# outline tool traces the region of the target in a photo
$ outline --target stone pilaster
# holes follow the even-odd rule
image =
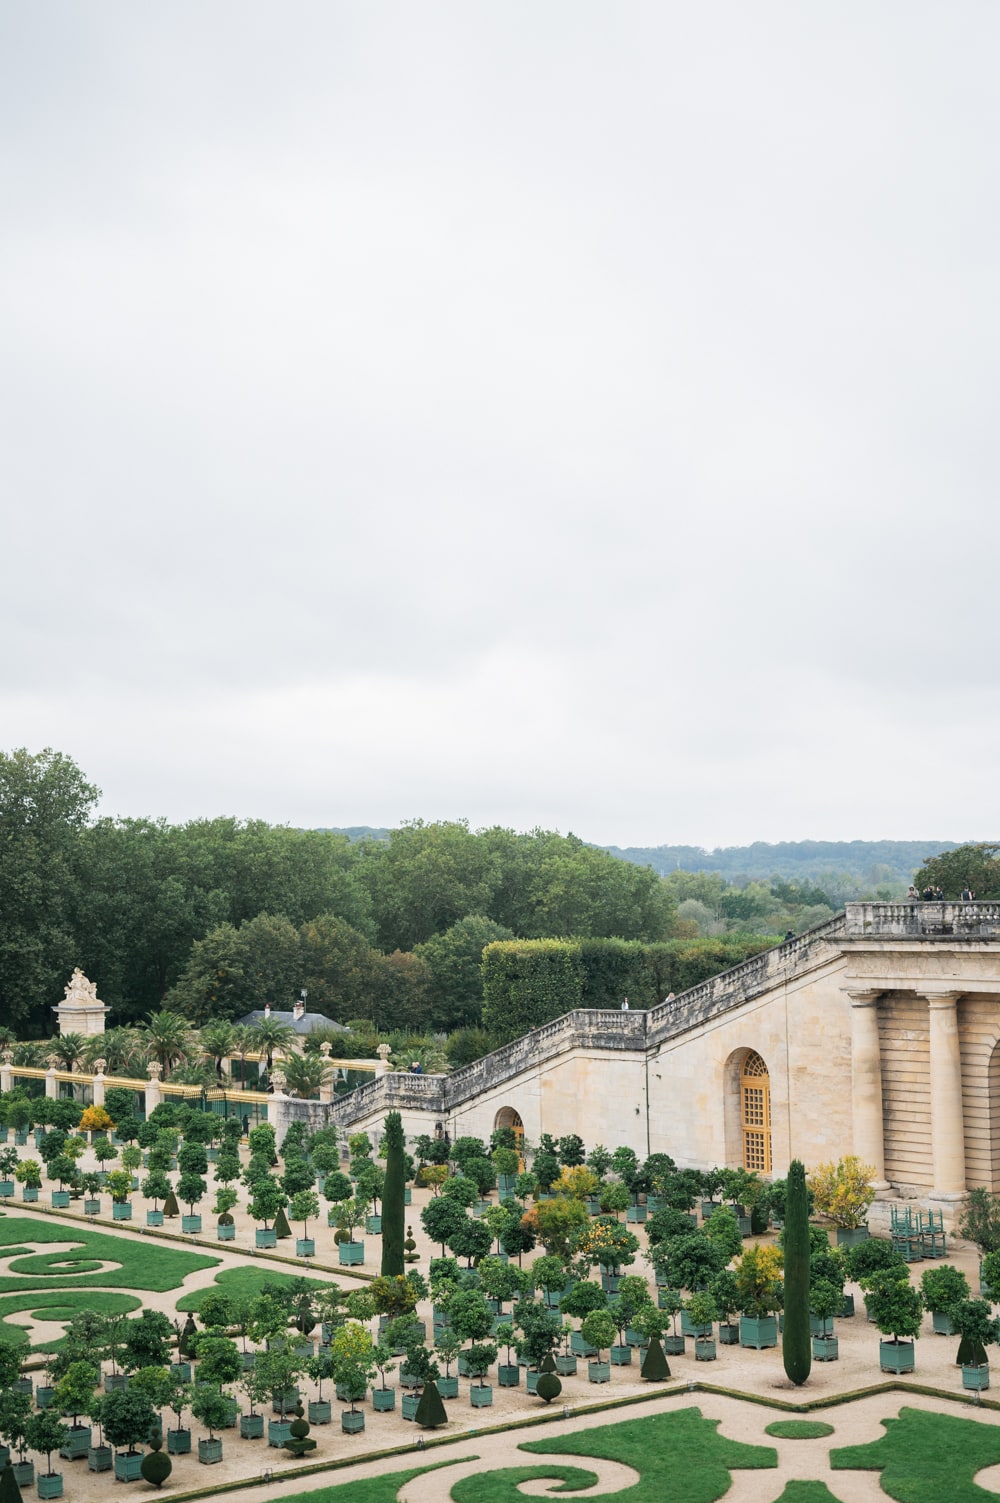
[[[961,1199],[966,1191],[965,1139],[961,1065],[957,1008],[960,992],[924,993],[928,1000],[931,1115],[933,1157],[934,1199]]]
[[[854,1152],[861,1161],[875,1168],[875,1191],[880,1194],[889,1188],[885,1175],[884,1133],[881,1055],[878,1021],[878,1004],[881,993],[877,990],[847,991],[852,1007],[852,1105]]]
[[[159,1062],[151,1061],[147,1066],[147,1072],[149,1080],[145,1090],[145,1114],[147,1121],[152,1113],[162,1100],[161,1082],[162,1068]]]

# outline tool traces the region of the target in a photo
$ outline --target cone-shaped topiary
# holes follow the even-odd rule
[[[182,1331],[178,1344],[178,1354],[182,1357],[189,1357],[193,1355],[191,1343],[192,1339],[197,1334],[197,1328],[193,1316],[189,1314]]]
[[[535,1392],[545,1403],[549,1403],[562,1392],[562,1382],[552,1371],[543,1371],[537,1380]]]
[[[552,1373],[556,1372],[556,1363],[550,1350],[543,1356],[538,1365],[539,1372],[543,1374]]]
[[[422,1428],[434,1428],[448,1422],[448,1417],[435,1382],[431,1380],[424,1385],[415,1415],[415,1423]]]
[[[174,1191],[171,1189],[164,1201],[163,1208],[163,1213],[165,1218],[171,1218],[179,1215],[179,1205]]]
[[[640,1371],[641,1378],[647,1381],[664,1381],[672,1375],[659,1338],[651,1338]]]
[[[156,1487],[162,1486],[172,1472],[172,1463],[168,1455],[158,1448],[150,1450],[143,1458],[140,1467],[142,1478]]]
[[[0,1503],[23,1503],[21,1491],[11,1465],[8,1461],[0,1470]]]
[[[404,1137],[400,1114],[394,1110],[387,1114],[385,1121],[386,1164],[382,1200],[382,1242],[381,1275],[386,1276],[398,1276],[404,1273],[404,1192],[405,1188]]]
[[[278,1240],[290,1238],[292,1233],[283,1207],[279,1207],[274,1222],[274,1230]]]
[[[811,1245],[808,1220],[809,1210],[804,1166],[798,1159],[791,1161],[787,1177],[786,1210],[783,1235],[784,1253],[784,1326],[782,1348],[785,1373],[793,1384],[801,1385],[808,1379],[811,1367],[811,1348],[809,1326],[809,1297]]]

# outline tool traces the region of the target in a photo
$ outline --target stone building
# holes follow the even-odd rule
[[[646,1012],[574,1011],[450,1076],[381,1075],[335,1104],[336,1119],[349,1129],[378,1132],[387,1109],[401,1110],[406,1132],[489,1135],[496,1126],[511,1125],[532,1144],[544,1133],[578,1133],[588,1145],[632,1146],[638,1154],[666,1151],[682,1166],[743,1165],[769,1175],[783,1175],[794,1156],[811,1165],[855,1152],[875,1167],[880,1193],[919,1197],[950,1215],[969,1186],[1000,1187],[1000,903],[880,903],[852,905],[828,922]],[[279,1132],[306,1104],[275,1102]]]

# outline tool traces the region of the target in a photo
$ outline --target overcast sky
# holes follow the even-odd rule
[[[305,825],[394,824],[413,816],[571,830],[595,842],[722,844],[798,838],[983,838],[997,832],[998,184],[1000,10],[995,3],[589,3],[439,3],[73,0],[43,5],[5,2],[0,9],[0,457],[0,748],[56,746],[104,789],[103,812],[183,818],[225,813]]]

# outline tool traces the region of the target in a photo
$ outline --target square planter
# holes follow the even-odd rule
[[[115,1456],[114,1467],[115,1480],[127,1482],[135,1481],[141,1479],[141,1465],[144,1453],[137,1451],[118,1451]]]
[[[277,1236],[276,1231],[272,1228],[258,1228],[255,1233],[255,1245],[257,1249],[271,1249],[276,1247]]]
[[[202,1218],[200,1214],[198,1215],[182,1215],[181,1221],[182,1231],[183,1234],[191,1235],[200,1234],[202,1230]]]
[[[0,1179],[0,1197],[5,1199],[12,1197],[15,1193],[15,1188],[16,1182],[11,1179]]]
[[[989,1365],[985,1364],[976,1366],[962,1365],[962,1378],[963,1388],[976,1391],[984,1391],[989,1389]]]
[[[445,1377],[440,1377],[437,1381],[437,1385],[439,1396],[443,1399],[453,1399],[458,1397],[459,1389],[459,1379],[457,1375],[452,1375]]]
[[[601,1284],[606,1294],[616,1294],[619,1290],[621,1279],[621,1275],[615,1275],[602,1271],[601,1274]]]
[[[311,1238],[296,1238],[296,1256],[304,1258],[313,1258],[315,1255],[315,1239]]]
[[[87,1455],[88,1469],[96,1473],[102,1473],[113,1469],[113,1451],[109,1445],[101,1445],[90,1448]]]
[[[92,1428],[88,1425],[73,1427],[68,1427],[66,1440],[59,1450],[59,1454],[63,1459],[70,1460],[82,1459],[87,1457],[91,1448],[92,1436]]]
[[[745,1348],[763,1349],[777,1346],[777,1321],[775,1316],[771,1315],[759,1318],[754,1318],[743,1315],[740,1319],[740,1345]]]
[[[264,1433],[264,1415],[256,1412],[251,1414],[243,1414],[240,1418],[240,1434],[243,1439],[253,1439],[262,1438]]]
[[[310,1425],[325,1425],[332,1423],[332,1405],[330,1401],[318,1401],[309,1401],[307,1408],[307,1417]]]
[[[648,1209],[646,1205],[630,1205],[627,1209],[627,1222],[635,1224],[643,1224],[647,1221]]]
[[[591,1383],[600,1384],[610,1382],[611,1374],[610,1362],[588,1361],[588,1379]]]
[[[721,1344],[734,1345],[738,1345],[740,1334],[738,1322],[720,1322],[718,1329],[718,1339]]]
[[[364,1260],[364,1241],[342,1241],[338,1247],[338,1258],[340,1266],[353,1266],[362,1264]]]
[[[583,1337],[581,1332],[575,1331],[571,1333],[570,1342],[571,1354],[580,1357],[593,1357],[597,1355],[597,1349],[589,1345]]]
[[[282,1448],[291,1437],[291,1420],[269,1420],[267,1427],[267,1433],[268,1445],[277,1448]]]
[[[221,1242],[230,1242],[235,1240],[236,1228],[234,1222],[228,1223],[218,1223],[216,1228],[217,1240]]]
[[[366,1233],[370,1235],[380,1235],[382,1228],[382,1219],[381,1215],[370,1214],[366,1219]]]
[[[225,1429],[232,1429],[236,1427],[239,1416],[239,1410],[237,1400],[233,1397],[228,1397],[228,1408],[226,1412],[226,1416],[218,1428]]]
[[[631,1327],[626,1327],[625,1334],[626,1344],[630,1347],[637,1349],[645,1348],[648,1344],[647,1340]]]
[[[35,1398],[37,1406],[41,1409],[46,1409],[51,1405],[55,1390],[53,1386],[39,1384],[36,1389]]]
[[[469,1391],[472,1407],[491,1407],[493,1403],[493,1388],[491,1384],[471,1385]]]
[[[914,1371],[915,1361],[914,1346],[912,1341],[880,1340],[880,1367],[882,1371],[900,1374]]]
[[[398,1374],[400,1386],[405,1389],[417,1389],[420,1385],[420,1381],[412,1374],[403,1363],[398,1370]]]
[[[843,1304],[838,1314],[838,1318],[853,1318],[855,1314],[855,1299],[853,1293],[845,1293],[843,1297]]]
[[[147,1210],[146,1215],[146,1226],[155,1228],[162,1227],[164,1223],[164,1213],[159,1210]]]
[[[131,1220],[133,1215],[133,1209],[130,1202],[119,1203],[113,1201],[112,1208],[113,1221],[124,1221]]]
[[[556,1356],[556,1371],[559,1376],[576,1376],[578,1368],[578,1358],[574,1355],[569,1355],[561,1354]]]
[[[499,1386],[506,1388],[517,1387],[520,1383],[520,1367],[516,1364],[499,1364],[497,1370]]]
[[[541,1373],[536,1369],[530,1367],[525,1371],[526,1391],[530,1394],[537,1394],[537,1386]]]
[[[412,1189],[407,1186],[404,1190],[404,1205],[408,1206],[412,1204]]]
[[[373,1409],[377,1412],[392,1412],[395,1408],[396,1389],[388,1386],[384,1388],[374,1388],[371,1392]]]
[[[128,1383],[128,1376],[123,1373],[110,1373],[105,1375],[104,1380],[104,1390],[108,1393],[127,1389]]]
[[[407,1421],[414,1421],[421,1397],[417,1394],[403,1394],[401,1401],[401,1408],[402,1418]]]
[[[839,1339],[834,1335],[817,1335],[812,1338],[812,1355],[815,1360],[823,1362],[839,1360]]]
[[[949,1336],[955,1334],[953,1323],[950,1316],[947,1311],[937,1311],[932,1313],[932,1328],[934,1333]]]
[[[24,1203],[37,1203],[39,1196],[39,1187],[27,1186],[22,1191],[22,1199]]]
[[[348,1434],[357,1434],[363,1432],[365,1428],[365,1416],[363,1411],[357,1410],[343,1410],[341,1414],[341,1424],[342,1432]]]
[[[713,1337],[698,1337],[694,1338],[695,1361],[714,1361],[717,1357],[716,1342]]]
[[[34,1390],[33,1381],[29,1378],[18,1378],[12,1386],[14,1392],[24,1394],[31,1396]]]
[[[51,1194],[51,1204],[53,1208],[62,1209],[70,1208],[70,1191],[53,1191]]]
[[[22,1489],[33,1486],[35,1482],[35,1470],[33,1461],[13,1462],[12,1469],[16,1481]]]
[[[37,1478],[37,1492],[39,1497],[45,1499],[57,1498],[63,1496],[63,1478],[62,1473],[40,1473]]]
[[[284,1392],[276,1391],[272,1392],[272,1412],[282,1417],[294,1409],[300,1398],[298,1386],[293,1386]]]
[[[223,1441],[218,1438],[198,1439],[198,1461],[203,1464],[214,1464],[221,1463],[223,1456]]]
[[[701,1336],[708,1336],[712,1334],[712,1327],[697,1326],[692,1320],[687,1310],[681,1311],[681,1330],[684,1335],[696,1337]]]
[[[741,1235],[744,1239],[752,1235],[751,1217],[747,1215],[737,1217],[738,1227]]]
[[[716,1202],[712,1200],[703,1200],[701,1202],[701,1215],[703,1220],[707,1220],[718,1209],[721,1202]]]
[[[612,1365],[621,1367],[632,1364],[632,1349],[627,1345],[614,1344],[610,1349],[610,1360]]]
[[[855,1228],[849,1228],[837,1227],[836,1232],[836,1246],[846,1248],[853,1247],[869,1239],[869,1231],[867,1225]]]
[[[170,1375],[182,1382],[190,1382],[192,1371],[190,1361],[180,1361],[170,1364]]]
[[[679,1356],[685,1353],[686,1338],[683,1334],[677,1335],[669,1334],[664,1336],[661,1343],[666,1356],[672,1355]]]

